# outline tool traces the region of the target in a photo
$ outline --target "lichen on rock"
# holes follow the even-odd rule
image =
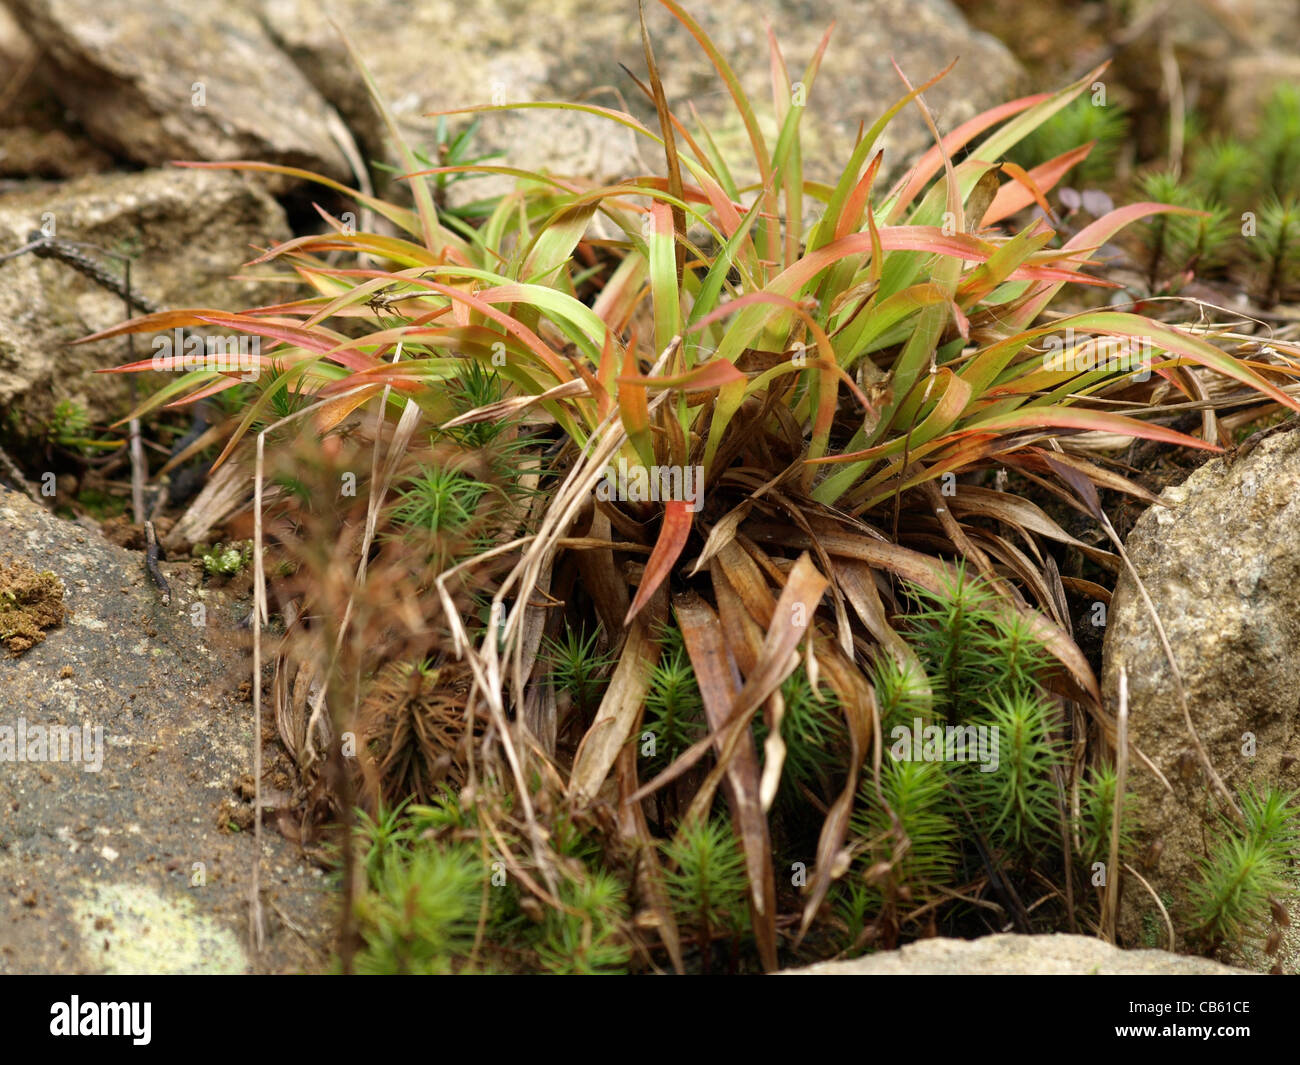
[[[1128,538],[1127,550],[1160,618],[1177,661],[1193,726],[1214,768],[1234,796],[1247,786],[1273,785],[1289,792],[1300,787],[1300,653],[1300,556],[1293,547],[1300,527],[1300,431],[1268,437],[1250,455],[1208,461],[1181,485],[1165,488],[1160,504],[1143,515]],[[1116,707],[1121,665],[1128,671],[1130,740],[1163,774],[1168,786],[1145,768],[1131,763],[1129,780],[1142,852],[1136,864],[1154,891],[1167,898],[1182,950],[1192,946],[1184,934],[1193,931],[1187,887],[1199,877],[1199,862],[1218,828],[1217,800],[1198,757],[1159,637],[1131,576],[1123,574],[1115,591],[1106,630],[1102,685],[1109,706]],[[1131,878],[1125,888],[1121,932],[1130,945],[1142,944],[1141,915],[1156,910],[1144,887]],[[1290,957],[1300,956],[1300,944],[1293,930],[1283,948]],[[1163,921],[1156,917],[1159,946],[1164,944]]]

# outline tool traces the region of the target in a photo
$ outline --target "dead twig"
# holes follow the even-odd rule
[[[1126,667],[1122,662],[1120,666],[1117,723],[1118,738],[1116,762],[1117,763],[1115,793],[1112,810],[1111,834],[1102,922],[1103,938],[1114,945],[1115,940],[1119,885],[1119,847],[1123,808],[1123,802],[1128,766],[1128,680]]]

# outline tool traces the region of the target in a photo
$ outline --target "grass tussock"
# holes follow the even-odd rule
[[[320,209],[327,230],[262,250],[253,263],[294,283],[282,303],[234,312],[169,310],[100,335],[207,323],[264,339],[259,379],[243,390],[220,462],[259,462],[264,518],[253,561],[289,631],[276,653],[275,717],[303,778],[301,801],[316,820],[362,818],[340,837],[344,884],[356,893],[340,927],[340,965],[366,972],[760,970],[947,931],[1098,929],[1116,805],[1115,722],[1071,633],[1070,611],[1117,568],[1116,556],[1072,536],[1038,504],[1046,497],[1097,516],[1099,492],[1151,499],[1104,456],[1137,440],[1214,451],[1225,441],[1171,428],[1165,405],[1203,399],[1200,375],[1221,379],[1228,394],[1300,409],[1286,390],[1292,371],[1239,359],[1208,335],[1114,308],[1053,313],[1065,292],[1113,287],[1094,270],[1099,248],[1136,221],[1195,217],[1184,204],[1128,203],[1069,233],[1032,214],[1079,153],[1023,170],[1008,155],[1085,93],[1097,71],[1051,94],[1008,102],[953,131],[886,185],[879,136],[905,107],[926,111],[922,85],[902,81],[898,98],[862,134],[831,185],[805,180],[799,129],[830,34],[797,71],[770,40],[774,110],[764,118],[689,12],[662,0],[704,47],[746,133],[755,184],[740,185],[703,124],[673,110],[648,37],[643,86],[658,122],[583,104],[530,104],[595,113],[635,134],[662,169],[609,184],[529,173],[504,197],[449,210],[448,186],[501,170],[444,127],[434,150],[401,143],[403,203],[342,189],[370,223],[358,230]],[[197,371],[171,382],[141,408],[240,388],[231,375]],[[981,761],[932,755],[928,733],[999,737]],[[638,470],[665,492],[609,491],[612,470]],[[1087,561],[1089,578],[1062,577],[1051,552],[1069,549]],[[987,486],[995,470],[1034,493]],[[1209,261],[1210,228],[1186,246]],[[1204,912],[1229,913],[1221,892]],[[686,470],[703,490],[685,498]]]

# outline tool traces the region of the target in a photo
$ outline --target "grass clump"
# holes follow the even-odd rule
[[[763,116],[720,51],[704,45],[747,140],[747,159],[725,161],[709,128],[673,113],[647,38],[645,84],[657,121],[579,104],[540,105],[602,116],[663,160],[659,172],[608,183],[527,173],[512,192],[466,216],[447,208],[452,176],[498,172],[448,133],[424,158],[397,138],[408,205],[348,189],[348,199],[387,220],[386,232],[357,232],[322,208],[329,230],[270,248],[259,261],[308,289],[301,300],[229,316],[231,325],[276,342],[276,359],[251,391],[225,454],[262,459],[288,487],[266,524],[269,545],[296,562],[280,591],[301,620],[280,659],[281,690],[324,691],[330,717],[298,708],[281,727],[332,813],[378,809],[392,781],[435,777],[386,772],[382,742],[345,764],[338,737],[357,734],[356,709],[420,729],[424,713],[384,711],[435,676],[459,739],[435,744],[447,776],[469,792],[463,822],[402,846],[464,846],[509,874],[480,909],[481,955],[516,968],[704,967],[724,926],[736,968],[772,970],[796,952],[835,939],[830,898],[844,896],[866,945],[938,927],[963,933],[1013,922],[1045,929],[1090,919],[1068,889],[1037,907],[1023,898],[1040,877],[1076,878],[1065,745],[1083,741],[1097,765],[1111,757],[1075,720],[1106,720],[1099,687],[1051,593],[1051,543],[1077,543],[1030,498],[977,486],[991,468],[1067,495],[1137,490],[1096,459],[1097,437],[1208,449],[1213,443],[1168,427],[1194,367],[1295,410],[1272,376],[1199,336],[1133,313],[1107,310],[1050,316],[1063,286],[1097,286],[1090,264],[1136,214],[1107,210],[1084,231],[1060,235],[1031,208],[1061,178],[1059,167],[1026,184],[999,166],[1023,140],[1084,95],[1099,73],[982,115],[917,159],[883,161],[882,134],[934,84],[907,85],[825,184],[804,179],[801,130],[829,36],[793,75],[772,45],[772,113]],[[890,724],[1006,729],[997,772],[975,765],[890,769],[876,709]],[[1166,375],[1140,381],[1129,367],[1049,365],[1043,348],[1062,337],[1141,342]],[[149,404],[223,390],[234,382],[200,371]],[[612,471],[638,471],[654,491],[611,490]],[[288,412],[299,414],[253,447],[245,436]],[[943,824],[957,827],[954,849],[926,857]],[[709,40],[689,11],[663,0],[695,40]],[[165,320],[146,315],[108,333],[159,329]],[[410,888],[396,873],[372,887],[390,895]],[[429,671],[384,672],[389,661],[430,663]]]

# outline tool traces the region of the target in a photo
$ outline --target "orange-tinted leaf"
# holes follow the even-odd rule
[[[622,425],[644,465],[648,468],[654,465],[654,451],[650,427],[649,410],[645,387],[638,372],[634,347],[630,345],[624,351],[623,385],[618,390],[617,399]]]
[[[965,122],[943,138],[941,144],[928,149],[911,172],[901,179],[890,195],[898,194],[889,221],[895,221],[902,217],[906,209],[942,166],[942,152],[955,153],[976,136],[997,123],[1020,113],[1049,98],[1050,94],[1042,93],[1007,102],[982,113]]]
[[[668,576],[684,549],[692,527],[693,519],[691,504],[684,500],[666,500],[664,504],[664,516],[658,539],[647,563],[636,595],[624,621],[628,626]]]
[[[1051,212],[1043,193],[1054,187],[1069,170],[1083,160],[1090,152],[1095,141],[1065,153],[1026,172],[1018,165],[1007,163],[1002,168],[1015,179],[1003,185],[984,215],[981,224],[985,226],[992,225],[1036,201],[1050,218]]]
[[[1042,429],[1049,427],[1109,432],[1149,439],[1176,445],[1215,451],[1222,450],[1219,446],[1158,425],[1103,411],[1061,406],[1029,406],[1019,410],[972,421],[953,436],[960,436],[966,433],[1004,432],[1009,430]]]

